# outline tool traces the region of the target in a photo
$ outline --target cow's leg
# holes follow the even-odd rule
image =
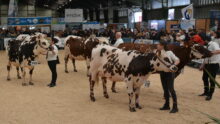
[[[135,108],[135,101],[133,96],[134,96],[133,86],[133,82],[132,81],[128,81],[126,82],[127,84],[127,90],[129,98],[129,108],[130,112],[135,112],[136,111]]]
[[[113,93],[117,93],[116,88],[115,90],[116,82],[114,81],[113,80],[111,89]]]
[[[32,78],[34,67],[30,69],[29,74],[30,74],[29,85],[34,85],[33,81],[32,83]]]
[[[142,108],[139,103],[139,99],[140,91],[140,87],[136,87],[138,88],[134,88],[135,96],[135,104],[136,108],[141,109],[142,109]]]
[[[90,88],[90,97],[91,101],[95,102],[93,101],[95,101],[94,92],[94,87],[96,76],[95,78],[96,74],[94,75],[95,74],[89,76]]]
[[[20,66],[16,67],[17,73],[17,78],[20,79],[21,79],[20,72],[19,71],[19,67]]]
[[[73,69],[74,67],[74,72],[78,72],[77,71],[75,63],[75,59],[72,59]]]
[[[25,81],[26,72],[24,67],[21,68],[22,72],[22,76],[23,80],[22,86],[27,86],[26,81],[25,83],[26,79]]]
[[[86,60],[87,70],[87,75],[89,78],[90,73],[89,75],[90,63],[90,59],[87,58]]]
[[[105,98],[109,98],[109,96],[107,92],[107,89],[106,85],[107,81],[106,77],[102,77],[103,89],[103,93]]]
[[[7,80],[10,81],[11,80],[10,75],[11,65],[10,61],[9,64],[7,66],[8,75],[7,76]]]
[[[67,57],[66,55],[64,59],[65,63],[65,72],[68,73],[67,64],[68,64],[69,56],[68,54]]]

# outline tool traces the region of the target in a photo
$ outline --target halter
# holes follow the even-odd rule
[[[164,61],[159,58],[157,54],[153,57],[155,57],[165,66],[170,69],[171,65],[166,64]]]
[[[38,42],[38,47],[39,45],[42,49],[47,50],[48,50],[48,48],[44,48],[41,44],[40,41],[36,41]]]

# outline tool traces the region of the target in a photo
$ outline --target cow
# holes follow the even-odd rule
[[[86,60],[87,70],[88,70],[89,68],[89,64],[91,56],[91,52],[94,47],[96,47],[97,44],[102,43],[108,44],[108,39],[103,37],[99,37],[91,36],[86,39],[82,37],[76,36],[71,35],[66,38],[64,42],[65,42],[65,48],[64,46],[65,54],[65,58],[64,56],[65,64],[65,72],[68,73],[67,64],[68,64],[68,60],[71,59],[73,64],[74,70],[74,72],[78,72],[77,71],[75,63],[75,60]],[[88,71],[87,71],[87,75],[88,75]]]
[[[187,63],[188,63],[193,59],[199,59],[209,57],[213,54],[209,51],[209,50],[198,44],[187,44],[184,46],[179,46],[171,44],[169,44],[168,47],[180,60],[180,63],[176,66],[178,67],[178,71],[176,72],[175,73],[176,78],[181,72],[181,71]],[[122,43],[124,44],[120,44],[118,48],[121,48],[128,51],[129,50],[137,50],[143,53],[149,52],[150,51],[156,49],[156,44],[142,44],[126,43]],[[113,81],[111,89],[113,93],[116,93],[115,86],[116,83],[114,82]]]
[[[140,109],[142,108],[139,103],[139,98],[140,88],[141,86],[148,77],[154,72],[159,71],[163,71],[168,72],[177,71],[177,68],[169,58],[166,54],[165,51],[157,51],[155,54],[154,52],[144,53],[144,54],[138,51],[133,50],[127,51],[107,45],[103,44],[98,44],[97,47],[92,50],[92,52],[89,72],[90,92],[90,97],[91,101],[95,101],[94,93],[93,88],[94,90],[94,84],[98,82],[98,78],[101,77],[103,85],[103,90],[104,96],[105,98],[109,98],[106,86],[107,78],[111,80],[112,81],[125,81],[127,85],[127,90],[129,98],[129,110],[132,112],[136,111],[135,107]],[[134,98],[134,94],[135,96],[135,101]]]
[[[209,57],[212,55],[210,51],[206,49],[202,46],[197,44],[193,44],[190,42],[189,42],[184,46],[168,45],[168,49],[169,49],[174,52],[174,53],[180,60],[180,62],[177,67],[178,67],[178,71],[175,72],[175,78],[179,75],[184,66],[188,63],[193,59],[199,59]],[[154,44],[138,44],[128,43],[124,43],[120,45],[119,44],[119,48],[121,48],[124,50],[128,50],[126,51],[133,50],[137,50],[141,52],[142,53],[146,53],[148,52],[156,49],[156,45]],[[173,100],[173,106],[176,106],[177,104],[177,99],[176,94],[174,89],[167,89],[170,90],[171,95]],[[115,87],[116,83],[117,82],[113,81],[112,86],[111,88],[112,92],[116,93]],[[179,110],[174,107],[171,112],[172,113],[174,113],[178,111]],[[106,85],[104,82],[103,87],[106,87]]]
[[[26,38],[22,41],[17,40],[11,41],[9,42],[8,47],[8,53],[9,61],[7,67],[8,73],[7,80],[10,80],[10,72],[12,65],[15,65],[17,69],[17,77],[20,78],[21,78],[19,72],[19,67],[21,68],[23,81],[22,85],[25,86],[27,85],[25,78],[26,74],[26,68],[30,69],[29,70],[30,77],[29,81],[29,85],[34,85],[34,83],[32,81],[32,75],[34,68],[34,67],[32,64],[33,61],[36,61],[36,58],[41,54],[46,54],[48,49],[50,45],[48,41],[46,40],[42,34],[36,34],[36,35],[24,37]]]

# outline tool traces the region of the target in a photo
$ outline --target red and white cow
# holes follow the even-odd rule
[[[132,50],[130,51],[124,51],[124,50],[109,46],[110,45],[100,44],[101,45],[97,45],[97,47],[92,50],[92,53],[89,72],[90,76],[89,75],[90,87],[90,97],[91,101],[95,101],[94,93],[93,91],[94,85],[98,80],[99,77],[103,78],[102,79],[104,91],[104,97],[108,98],[109,97],[107,93],[106,82],[107,77],[109,80],[114,81],[125,81],[127,85],[127,90],[129,97],[129,108],[131,112],[135,112],[135,107],[141,109],[141,107],[139,103],[139,98],[140,88],[144,82],[149,77],[151,73],[158,71],[164,71],[166,72],[177,71],[177,67],[176,66],[171,63],[173,63],[166,54],[166,52],[164,51],[158,51],[155,53],[151,52],[143,54],[137,51]],[[135,100],[134,98],[133,96],[135,96]]]
[[[64,42],[65,42],[65,48],[64,46],[65,54],[65,59],[64,57],[65,63],[65,72],[68,73],[67,64],[68,64],[68,60],[71,59],[73,64],[74,70],[76,73],[77,71],[75,64],[75,60],[86,60],[87,70],[89,69],[89,64],[91,56],[92,49],[98,45],[96,44],[103,43],[108,44],[108,39],[103,37],[99,37],[91,36],[89,38],[85,39],[81,37],[77,36],[76,36],[71,35],[67,37]],[[88,75],[88,70],[87,73]]]

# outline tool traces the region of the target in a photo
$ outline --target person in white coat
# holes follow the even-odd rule
[[[203,63],[200,68],[200,70],[203,70],[203,77],[202,77],[204,85],[204,92],[198,96],[206,96],[206,100],[209,101],[211,100],[215,89],[215,82],[210,78],[208,74],[205,70],[205,69],[211,74],[214,79],[215,79],[217,73],[219,69],[220,55],[220,48],[218,43],[213,41],[212,39],[211,41],[211,37],[207,37],[208,45],[208,50],[209,50],[214,54],[211,57],[207,58],[205,58]]]
[[[116,32],[116,41],[114,45],[112,46],[117,47],[121,44],[125,42],[123,40],[122,37],[122,33],[120,32]]]

